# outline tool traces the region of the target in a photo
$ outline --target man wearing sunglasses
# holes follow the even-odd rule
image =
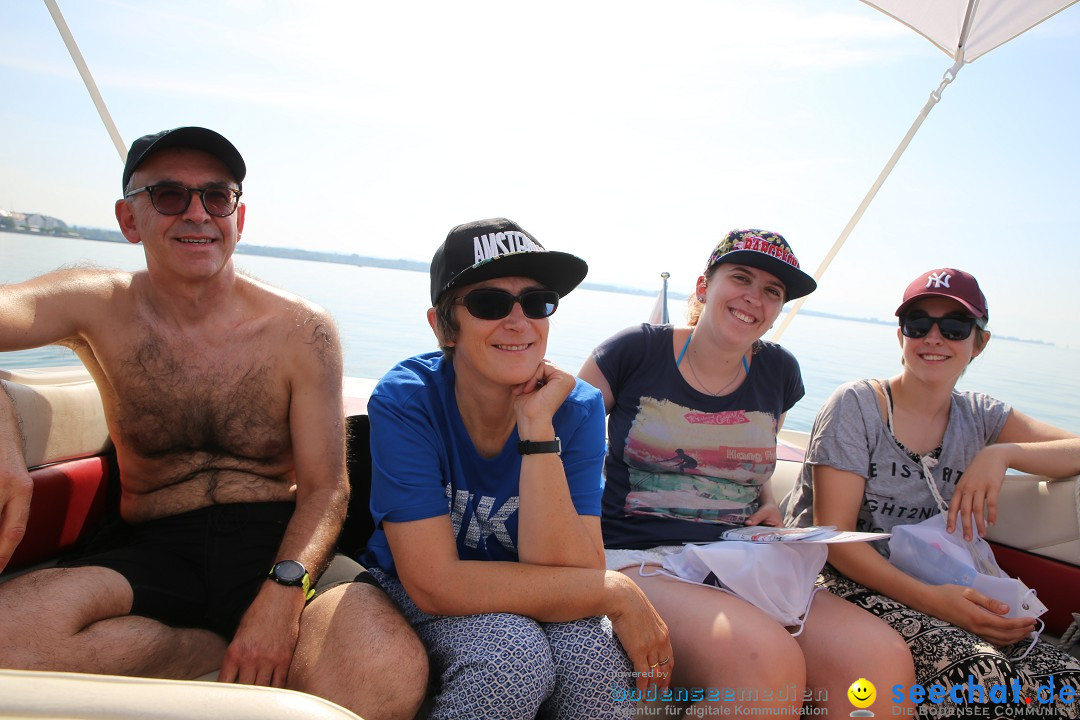
[[[147,270],[132,272],[84,268],[60,271],[0,289],[0,352],[59,343],[75,350],[97,382],[120,469],[120,512],[130,539],[101,553],[0,584],[0,666],[193,679],[220,668],[219,681],[295,688],[327,697],[368,718],[413,717],[424,695],[427,670],[422,644],[361,566],[337,559],[334,585],[324,575],[345,516],[349,491],[345,462],[341,348],[333,322],[323,308],[237,273],[232,256],[244,225],[245,207],[239,202],[247,166],[229,140],[206,128],[184,127],[142,137],[132,144],[123,173],[123,198],[115,204],[116,217],[127,240],[144,246]],[[32,484],[23,465],[16,416],[7,396],[0,392],[0,571],[8,559],[28,516]]]

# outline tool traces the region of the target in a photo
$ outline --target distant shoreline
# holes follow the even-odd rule
[[[356,266],[410,271],[428,273],[430,263],[405,259],[391,259],[333,252],[257,245],[243,243],[237,245],[235,253],[241,254],[351,265]],[[44,232],[32,230],[3,228],[4,232],[62,237],[105,242],[126,243],[127,241],[119,231],[76,226],[70,226],[67,233]],[[640,296],[656,296],[657,290],[649,290],[604,284],[584,282],[578,287],[597,291]],[[855,317],[804,309],[799,313],[808,316],[859,322],[877,325],[895,326],[895,319],[884,320],[871,317]],[[994,339],[1054,347],[1054,343],[1041,340],[995,335]],[[686,299],[686,295],[678,293],[669,293],[669,299]]]
[[[387,269],[391,269],[429,273],[429,263],[405,259],[391,259],[334,252],[270,246],[264,246],[242,243],[237,245],[235,252],[239,254],[274,257]],[[73,226],[72,231],[76,234],[66,236],[81,239],[108,242],[128,242],[120,232],[95,228],[88,228]],[[645,296],[653,296],[657,292],[635,288],[584,282],[579,287],[600,291]],[[675,293],[674,298],[681,297]]]

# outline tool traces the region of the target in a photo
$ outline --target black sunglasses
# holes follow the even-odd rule
[[[126,193],[124,197],[128,198],[142,192],[147,192],[156,211],[163,215],[172,216],[184,213],[190,205],[192,193],[199,193],[202,204],[207,213],[216,217],[228,217],[236,211],[242,191],[225,186],[212,186],[204,188],[191,188],[171,183],[163,183],[134,189]]]
[[[490,288],[480,288],[454,299],[454,303],[464,305],[473,317],[485,320],[497,320],[507,317],[512,311],[514,303],[520,303],[525,316],[532,319],[540,319],[550,317],[558,307],[559,294],[552,290],[528,290],[516,296],[505,290]]]
[[[957,341],[968,339],[978,320],[969,316],[955,316],[933,317],[923,315],[909,316],[900,317],[900,327],[903,335],[910,338],[917,339],[925,337],[934,325],[938,325],[941,336],[946,340]]]

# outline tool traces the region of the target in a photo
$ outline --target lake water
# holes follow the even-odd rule
[[[425,318],[428,302],[428,276],[424,273],[245,255],[236,255],[237,267],[265,281],[306,297],[330,309],[337,321],[344,348],[347,375],[377,378],[402,358],[437,347]],[[809,431],[815,412],[836,386],[853,378],[890,376],[898,370],[900,353],[893,326],[857,321],[799,315],[781,340],[800,360],[808,394],[788,415],[787,428]],[[960,388],[984,391],[1041,420],[1080,434],[1080,350],[995,339],[960,381]],[[646,320],[654,303],[653,297],[579,289],[567,297],[553,317],[549,345],[549,358],[574,373],[596,345],[620,329]],[[142,248],[132,245],[0,232],[0,284],[21,281],[61,266],[88,262],[123,269],[144,268]],[[55,347],[0,355],[0,367],[65,365],[79,362],[69,350]],[[673,299],[668,306],[673,320],[684,317],[685,302]],[[891,308],[881,308],[880,317],[891,316]]]

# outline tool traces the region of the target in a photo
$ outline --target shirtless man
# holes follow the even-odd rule
[[[232,256],[244,224],[245,206],[238,201],[246,164],[229,140],[205,128],[181,128],[141,138],[132,145],[123,176],[124,196],[114,208],[126,240],[144,245],[147,270],[133,273],[100,269],[60,270],[20,284],[0,287],[0,352],[56,344],[72,347],[92,374],[101,394],[121,473],[121,515],[133,534],[127,546],[57,568],[40,570],[0,584],[0,666],[193,679],[220,667],[219,681],[297,688],[331,699],[368,718],[413,717],[425,692],[427,668],[422,644],[379,588],[363,581],[367,572],[354,563],[348,582],[325,589],[307,603],[308,588],[328,565],[347,509],[341,350],[334,323],[323,308],[235,272]],[[7,395],[0,392],[0,571],[8,560],[27,523],[32,485],[22,460],[16,416]]]

